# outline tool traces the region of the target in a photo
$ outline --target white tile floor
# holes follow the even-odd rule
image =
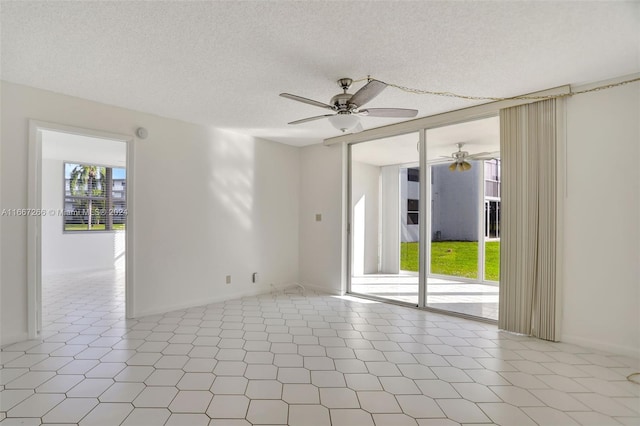
[[[220,425],[229,426],[269,424],[353,426],[489,424],[512,425],[640,425],[640,386],[626,380],[627,375],[640,369],[639,361],[560,343],[556,344],[500,332],[493,325],[350,297],[340,298],[306,292],[269,294],[133,320],[124,320],[122,273],[102,272],[78,276],[64,275],[49,278],[45,287],[45,341],[27,341],[4,347],[0,353],[0,419],[3,425],[75,424],[86,425]]]

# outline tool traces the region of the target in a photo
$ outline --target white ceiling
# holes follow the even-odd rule
[[[566,84],[585,83],[640,72],[640,2],[529,2],[398,2],[394,1],[234,2],[15,2],[1,1],[1,77],[5,80],[164,116],[240,132],[299,146],[314,143],[339,133],[326,120],[289,127],[286,122],[310,116],[324,114],[324,110],[278,97],[283,91],[326,102],[339,91],[334,81],[341,77],[361,78],[370,75],[386,82],[428,90],[456,92],[473,95],[512,96]],[[367,106],[417,108],[421,117],[473,105],[470,101],[414,95],[388,88]],[[365,129],[398,120],[363,118]]]

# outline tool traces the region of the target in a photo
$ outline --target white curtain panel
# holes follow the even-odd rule
[[[501,251],[499,313],[499,329],[534,336],[548,340],[555,341],[556,303],[556,163],[556,100],[552,99],[500,110],[502,183],[501,206]]]

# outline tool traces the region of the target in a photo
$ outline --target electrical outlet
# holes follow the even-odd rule
[[[315,220],[318,222],[322,221],[322,214],[319,213],[315,215]]]
[[[226,284],[231,284],[231,275],[227,275],[226,278]]]

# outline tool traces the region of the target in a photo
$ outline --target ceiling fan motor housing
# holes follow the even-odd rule
[[[350,107],[349,101],[353,95],[345,92],[345,93],[338,94],[332,97],[330,103],[335,107],[337,111],[349,111]]]
[[[346,92],[349,88],[353,82],[354,81],[350,78],[342,78],[337,81],[337,82],[340,87]]]
[[[462,160],[469,155],[467,151],[457,151],[459,152],[455,152],[451,155],[458,161],[462,161]]]

